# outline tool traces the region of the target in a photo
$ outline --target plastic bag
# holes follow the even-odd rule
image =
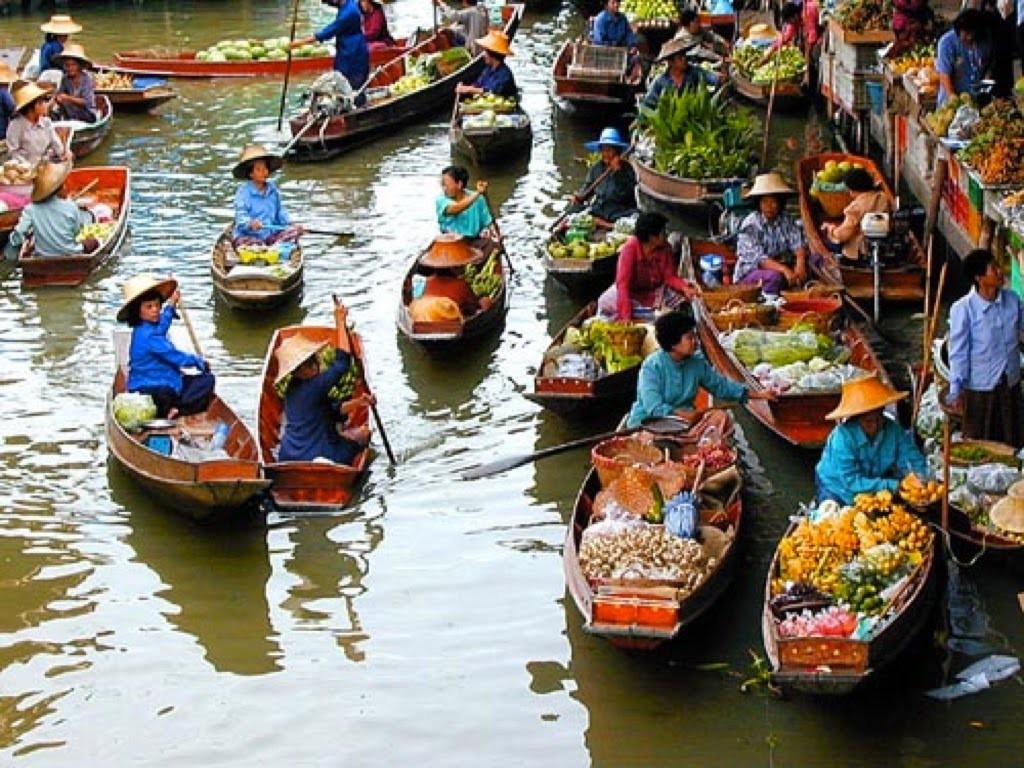
[[[962,105],[957,110],[947,132],[948,138],[959,140],[969,140],[972,135],[974,127],[980,119],[980,115],[978,111],[975,107],[968,105]]]
[[[665,502],[664,511],[664,524],[666,531],[679,538],[699,540],[700,516],[696,499],[691,492],[682,492]]]
[[[940,407],[938,392],[938,388],[934,382],[927,389],[921,400],[915,427],[919,436],[925,439],[941,437],[945,416]]]
[[[1005,494],[1009,486],[1021,479],[1021,473],[1003,464],[983,464],[969,469],[967,475],[967,482],[974,490],[994,494]]]
[[[925,695],[938,700],[951,700],[986,689],[993,683],[1008,678],[1020,671],[1020,661],[1015,657],[999,655],[994,655],[970,665],[955,676],[961,682],[927,691]]]
[[[114,398],[112,406],[115,418],[122,427],[130,431],[136,430],[144,422],[156,418],[158,413],[156,405],[150,395],[141,393],[120,393]]]

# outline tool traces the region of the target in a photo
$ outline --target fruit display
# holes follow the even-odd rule
[[[619,521],[607,520],[590,525],[584,532],[579,553],[580,565],[585,576],[592,581],[607,579],[655,579],[676,582],[682,597],[692,592],[716,562],[707,556],[702,545],[693,540],[680,538],[671,534],[661,525],[641,522],[623,523]]]
[[[719,443],[698,444],[697,450],[692,453],[686,453],[680,462],[689,470],[697,470],[702,463],[704,464],[704,478],[708,477],[718,473],[734,465],[737,458],[736,452],[727,446]]]
[[[460,105],[460,109],[463,113],[468,114],[479,113],[487,111],[494,113],[506,113],[514,111],[517,106],[517,102],[515,98],[509,97],[504,97],[491,93],[479,94],[467,100]]]
[[[653,109],[640,104],[637,122],[638,138],[638,154],[653,162],[654,167],[661,172],[683,178],[696,180],[747,177],[758,149],[761,124],[748,110],[738,107],[721,95],[721,91],[713,95],[703,88],[684,90],[678,93],[673,90],[666,91]]]
[[[891,0],[843,0],[837,4],[833,13],[833,18],[846,30],[857,33],[873,31],[888,31],[892,29],[893,8]]]
[[[945,137],[959,107],[972,105],[970,94],[962,93],[952,97],[944,104],[934,111],[927,114],[924,119],[925,124],[937,137]]]
[[[945,485],[934,480],[924,481],[915,474],[910,472],[900,483],[899,492],[901,498],[909,504],[918,507],[923,507],[940,501],[945,492]]]
[[[983,183],[995,185],[1024,184],[1024,115],[1010,101],[996,100],[981,110],[979,121],[973,126],[970,144],[958,155],[962,162],[977,171]]]
[[[634,333],[638,335],[646,336],[646,328],[642,325],[627,324],[595,319],[591,319],[578,328],[570,328],[566,331],[562,345],[557,349],[556,363],[566,355],[585,355],[593,359],[599,369],[599,375],[606,373],[617,373],[639,365],[643,356],[624,352],[622,344],[616,340],[625,333]]]
[[[792,45],[785,45],[779,51],[777,61],[774,53],[766,63],[760,63],[765,55],[764,49],[754,45],[741,45],[734,50],[733,62],[742,75],[756,85],[771,85],[774,79],[780,82],[795,82],[801,79],[806,69],[806,62],[800,50]]]
[[[901,76],[905,74],[916,74],[916,71],[923,69],[933,69],[936,46],[933,42],[929,44],[920,44],[896,57],[886,62],[888,66],[894,75]]]
[[[467,265],[463,270],[463,278],[468,282],[473,293],[478,297],[496,297],[500,290],[503,280],[502,275],[497,268],[497,251],[493,251],[482,265]]]
[[[114,222],[99,222],[93,223],[85,224],[76,236],[76,241],[80,243],[91,237],[96,239],[102,244],[109,238],[114,226]]]
[[[0,185],[30,185],[35,177],[36,171],[35,167],[19,159],[12,159],[3,163],[0,173]]]
[[[620,6],[620,11],[632,22],[638,22],[643,26],[652,26],[646,22],[658,21],[664,21],[666,27],[672,22],[678,21],[679,11],[674,0],[623,0]]]
[[[267,265],[279,263],[281,253],[278,247],[273,245],[251,244],[239,246],[236,251],[239,262],[243,264],[258,265]]]
[[[568,258],[597,260],[616,255],[628,237],[610,233],[602,240],[587,241],[583,240],[577,240],[573,242],[561,242],[555,239],[547,245],[547,253],[554,259]]]
[[[856,615],[838,606],[829,606],[816,613],[809,610],[787,616],[778,626],[778,632],[781,637],[847,637],[855,631],[858,621]]]
[[[846,161],[837,162],[829,159],[822,168],[814,173],[811,193],[813,197],[817,191],[825,190],[834,191],[838,188],[845,190],[845,177],[852,169],[863,169],[863,165],[859,163]]]
[[[415,92],[425,87],[433,82],[433,78],[425,72],[417,72],[404,75],[388,87],[392,96],[400,96]]]
[[[134,90],[134,79],[132,75],[125,74],[114,72],[95,72],[94,77],[96,90]]]
[[[224,40],[196,53],[196,60],[211,62],[242,61],[270,61],[287,60],[289,40],[286,36],[261,40],[252,39],[246,40]],[[292,56],[298,58],[334,56],[334,48],[326,44],[306,44],[292,50]]]

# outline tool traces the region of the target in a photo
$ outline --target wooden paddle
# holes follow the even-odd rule
[[[574,210],[577,205],[582,205],[594,192],[607,177],[611,174],[613,169],[609,166],[603,173],[579,194],[580,203],[570,206],[549,228],[549,232],[553,232],[557,230],[565,219],[573,213],[578,212],[578,210]],[[620,157],[624,160],[635,150],[635,143],[631,143],[623,152]]]
[[[286,103],[286,97],[288,89],[293,56],[292,52],[291,45],[295,38],[297,23],[297,17],[299,5],[299,0],[294,0],[292,11],[292,19],[286,65],[279,109],[279,115],[277,125],[277,129],[280,133],[282,129],[283,119]]]
[[[949,262],[946,260],[942,266],[931,312],[930,323],[927,314],[929,308],[925,307],[926,315],[927,331],[924,338],[922,372],[917,390],[914,394],[914,398],[911,424],[915,424],[924,393],[928,369],[931,363],[931,348],[936,332],[942,293],[944,289]]]
[[[71,201],[75,201],[93,189],[99,182],[99,178],[97,177],[92,180],[74,193],[68,198]]]
[[[320,235],[336,237],[353,237],[356,233],[351,230],[332,229],[320,226],[307,226],[302,223],[304,233],[315,235]],[[234,211],[230,209],[209,206],[211,207],[203,207],[202,211],[208,215],[227,218],[234,219]],[[269,229],[275,229],[272,227],[266,227]]]
[[[776,94],[778,73],[781,51],[783,46],[779,45],[775,53],[772,80],[767,108],[761,159],[761,167],[767,167],[767,158],[770,134],[770,128]]]
[[[638,427],[620,429],[571,441],[530,453],[511,456],[486,464],[470,468],[462,472],[460,476],[462,480],[474,480],[494,475],[538,460],[570,451],[582,447],[588,446],[609,438],[628,435],[644,430],[662,434],[679,434],[687,431],[691,427],[688,422],[677,417],[666,417],[646,420]]]
[[[183,301],[179,298],[176,309],[182,320],[185,326],[196,354],[200,357],[204,357],[197,335],[192,324],[186,307]]]
[[[375,403],[371,402],[370,409],[390,463],[394,466],[397,462],[391,446],[382,420]],[[343,325],[350,352],[352,356],[353,364],[356,364],[356,350],[353,338],[346,321]],[[366,388],[367,393],[372,399],[372,395],[363,365],[357,365],[357,373]],[[337,295],[331,295],[336,306],[342,306],[341,302]]]

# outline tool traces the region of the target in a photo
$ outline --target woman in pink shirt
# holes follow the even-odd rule
[[[660,305],[670,307],[679,302],[677,296],[669,295],[671,290],[687,298],[696,294],[695,286],[678,276],[676,257],[667,239],[666,229],[667,219],[657,212],[644,212],[638,216],[634,234],[623,244],[618,260],[615,284],[608,288],[598,299],[598,311],[602,316],[614,318],[622,322],[631,322],[635,312],[654,311]]]

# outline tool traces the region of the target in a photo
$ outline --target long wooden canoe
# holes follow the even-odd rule
[[[226,403],[215,395],[207,411],[201,414],[179,418],[174,428],[132,434],[125,430],[114,417],[113,402],[115,396],[125,391],[126,368],[119,364],[107,400],[105,426],[109,454],[143,489],[177,512],[200,522],[226,521],[246,512],[242,510],[270,486],[270,481],[263,478],[255,439],[249,429]],[[225,447],[227,458],[200,459],[202,452],[196,449],[195,460],[161,453],[145,444],[150,435],[158,434],[169,437],[175,445],[186,439],[186,434],[200,444],[207,444],[219,421],[228,424],[229,432]],[[117,341],[117,334],[129,335],[130,331],[115,331],[115,348],[125,353],[129,340]]]
[[[277,371],[276,350],[286,339],[298,334],[315,341],[323,341],[336,345],[336,328],[327,326],[289,326],[277,330],[271,339],[263,365],[260,396],[257,411],[257,427],[260,455],[266,477],[273,483],[270,493],[274,503],[279,509],[324,512],[341,509],[350,503],[359,483],[366,473],[373,454],[370,448],[363,450],[351,465],[323,461],[283,462],[275,459],[283,430],[284,404],[274,387]],[[369,424],[366,410],[351,415],[349,425],[360,426]],[[360,337],[353,330],[352,337],[356,347],[356,356],[362,366],[362,347]],[[356,396],[367,394],[364,381],[361,376],[355,391]],[[342,349],[349,352],[347,340],[342,340]]]
[[[64,187],[71,195],[96,181],[88,195],[111,207],[115,217],[109,236],[93,253],[45,257],[35,255],[33,240],[29,238],[22,246],[18,261],[22,271],[22,282],[27,287],[56,286],[74,287],[81,284],[95,270],[117,251],[127,236],[131,196],[130,169],[126,167],[114,166],[108,167],[72,168]]]
[[[452,119],[449,129],[449,140],[452,152],[463,155],[476,165],[496,165],[509,163],[528,151],[532,145],[533,134],[529,116],[519,107],[510,113],[497,115],[495,124],[486,126],[468,124],[465,119],[470,116],[461,109],[462,101],[457,98],[452,115]]]
[[[409,50],[404,56],[392,60],[373,71],[364,91],[369,101],[366,105],[345,113],[323,115],[305,110],[289,120],[293,145],[289,155],[297,160],[318,161],[335,157],[357,146],[391,134],[398,129],[444,109],[451,108],[458,84],[473,82],[485,66],[482,53],[469,60],[465,65],[418,90],[398,95],[391,94],[390,87],[406,74],[410,58],[443,51],[455,47],[453,33],[450,29],[442,29]],[[512,40],[522,17],[523,7],[517,4],[502,6],[505,33]]]
[[[228,305],[236,309],[255,310],[265,310],[277,307],[296,297],[301,291],[303,282],[304,262],[301,245],[296,242],[289,255],[280,265],[250,266],[239,263],[237,252],[232,243],[232,228],[230,224],[220,235],[212,248],[210,268],[215,291]]]
[[[174,89],[166,85],[153,85],[141,88],[121,89],[97,89],[96,94],[106,97],[110,102],[115,112],[140,113],[149,111],[176,98],[178,94]]]
[[[735,469],[729,471],[726,479],[712,493],[706,485],[701,489],[701,493],[714,498],[721,509],[714,520],[706,520],[702,509],[702,524],[718,529],[727,541],[714,566],[692,593],[680,600],[673,585],[639,581],[633,586],[623,579],[604,584],[590,581],[582,570],[579,557],[583,534],[590,521],[593,505],[601,486],[597,473],[592,469],[587,475],[575,502],[573,514],[563,547],[563,566],[568,589],[584,621],[584,631],[604,638],[617,647],[634,650],[650,650],[675,639],[685,627],[712,606],[732,581],[738,562],[736,542],[743,528],[742,479]]]
[[[782,393],[775,401],[749,399],[745,405],[749,413],[771,431],[791,444],[804,448],[820,448],[835,425],[824,416],[837,407],[840,400],[841,391],[821,392]],[[710,311],[702,301],[695,301],[694,306],[702,349],[709,362],[723,375],[747,386],[755,392],[764,388],[747,367],[731,352],[722,345],[719,332],[712,320]],[[840,332],[840,342],[850,350],[850,363],[868,372],[877,371],[882,380],[888,382],[888,376],[861,328],[851,323]],[[687,278],[700,283],[697,265],[702,254],[712,252],[725,255],[725,262],[734,261],[735,257],[725,245],[692,239],[684,247],[680,263],[680,273]]]
[[[131,74],[142,74],[173,78],[258,77],[283,77],[287,67],[287,60],[241,61],[226,61],[220,62],[202,61],[196,58],[198,52],[194,50],[176,50],[154,49],[114,53],[114,65],[104,65],[104,69]],[[290,71],[294,74],[326,71],[333,67],[334,54],[326,56],[304,57],[293,57]],[[393,47],[370,50],[370,64],[371,68],[385,63],[405,53],[415,39],[415,35],[408,39],[398,39]]]
[[[840,637],[785,638],[779,635],[777,622],[770,607],[772,584],[779,574],[779,553],[777,548],[766,581],[762,619],[763,642],[772,670],[772,678],[781,685],[812,694],[836,695],[849,693],[867,678],[889,663],[893,662],[924,625],[931,610],[937,583],[933,541],[923,560],[911,575],[910,580],[894,599],[878,629],[868,638],[862,640]],[[786,531],[787,537],[795,530],[797,523],[792,523]]]
[[[526,398],[548,409],[567,416],[585,416],[602,410],[605,414],[617,410],[623,411],[635,398],[640,365],[615,373],[606,373],[596,380],[545,373],[550,358],[546,352],[534,378],[534,392],[523,393]],[[551,342],[548,352],[564,344],[567,331],[571,328],[578,328],[597,313],[597,302],[591,302],[572,318]]]
[[[109,99],[105,96],[97,94],[96,99],[96,107],[97,119],[93,123],[83,124],[78,121],[54,121],[54,126],[59,132],[69,130],[72,125],[74,126],[71,137],[70,149],[76,160],[83,158],[101,145],[113,127],[113,108]]]
[[[568,41],[563,46],[555,60],[552,71],[552,95],[557,106],[567,113],[590,116],[607,115],[612,116],[635,107],[636,99],[643,87],[643,70],[638,60],[628,71],[624,70],[620,77],[612,77],[600,70],[574,70],[572,64],[576,42]]]
[[[460,320],[426,322],[414,320],[408,307],[413,300],[413,276],[425,274],[418,254],[411,262],[402,284],[397,323],[400,331],[409,339],[430,351],[440,353],[453,352],[477,342],[482,337],[495,332],[503,326],[509,305],[509,295],[503,242],[495,236],[493,230],[486,230],[476,241],[470,241],[473,246],[483,251],[486,257],[494,254],[494,270],[502,279],[496,295],[481,300],[479,307],[473,314]]]
[[[619,255],[618,251],[613,255],[597,259],[566,257],[553,257],[550,251],[545,251],[543,258],[543,265],[547,274],[566,289],[573,297],[586,300],[596,297],[615,282]],[[551,236],[548,244],[562,244],[561,236],[556,234]]]
[[[664,173],[654,168],[651,160],[640,157],[635,153],[629,158],[636,172],[638,189],[647,196],[666,205],[684,210],[695,206],[719,201],[727,188],[745,183],[745,179],[734,178],[688,179]]]
[[[742,97],[760,106],[767,107],[771,97],[771,85],[760,85],[753,82],[734,64],[729,71],[730,82],[734,90]],[[773,108],[782,111],[795,109],[806,106],[808,102],[798,82],[790,81],[780,81],[776,83]]]
[[[836,256],[825,245],[820,226],[827,221],[838,222],[840,218],[829,219],[810,193],[815,173],[823,168],[827,162],[856,162],[868,171],[890,199],[895,201],[892,189],[875,163],[868,157],[839,153],[822,153],[797,160],[796,177],[800,208],[810,252],[822,257],[819,267],[816,260],[812,260],[811,268],[822,281],[842,284],[851,297],[858,300],[872,300],[874,296],[874,272],[870,265],[854,266],[837,262]],[[882,274],[882,299],[892,302],[921,302],[925,292],[925,271],[922,265],[924,256],[919,245],[911,232],[909,250],[902,265],[885,265]]]

